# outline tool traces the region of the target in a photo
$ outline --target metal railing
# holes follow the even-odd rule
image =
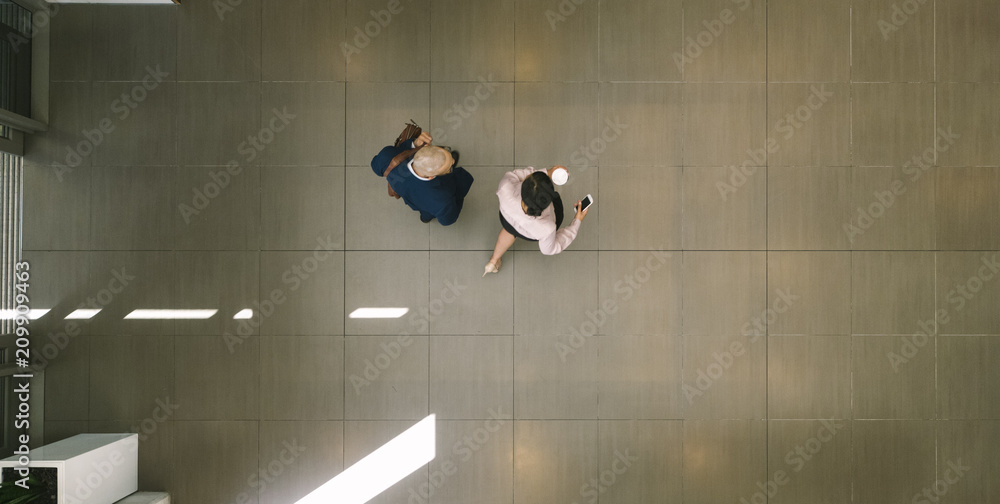
[[[23,161],[21,157],[5,153],[0,153],[0,191],[2,191],[2,210],[0,210],[0,225],[3,243],[0,255],[0,310],[14,310],[14,272],[15,263],[21,260],[22,236],[21,229],[22,211]],[[0,334],[13,334],[15,325],[12,318],[0,319]]]
[[[0,226],[2,233],[2,251],[0,251],[0,310],[12,310],[4,313],[11,313],[15,307],[15,264],[21,260],[22,246],[22,235],[21,230],[22,214],[23,164],[22,157],[0,152],[0,190],[2,197],[0,204]],[[12,374],[23,371],[14,364],[15,342],[15,323],[12,317],[0,318],[0,457],[12,454],[16,433],[13,418],[14,411]]]

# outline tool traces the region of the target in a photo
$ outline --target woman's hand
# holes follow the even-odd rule
[[[426,145],[430,145],[432,141],[432,136],[425,132],[422,132],[419,137],[414,140],[414,148],[421,147]]]
[[[574,206],[576,213],[575,218],[582,222],[586,216],[589,211],[589,207],[581,212],[580,208],[582,204],[582,201],[578,201]]]

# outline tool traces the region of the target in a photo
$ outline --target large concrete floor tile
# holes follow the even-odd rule
[[[349,38],[357,33],[346,34],[345,0],[264,0],[261,13],[266,22],[262,24],[261,41],[262,52],[261,63],[261,79],[266,81],[342,81],[346,79],[347,55],[351,54],[350,49],[344,50]]]
[[[683,333],[688,334],[748,334],[754,320],[766,314],[766,262],[764,252],[683,252]]]
[[[334,420],[344,418],[345,387],[344,358],[344,338],[340,336],[264,336],[260,341],[262,359],[260,365],[260,416],[262,420]]]
[[[598,442],[598,421],[518,421],[514,427],[514,504],[524,504],[542,502],[572,502],[589,497],[583,493],[588,487],[588,482],[599,475]]]
[[[176,300],[172,307],[176,309],[214,309],[219,311],[209,318],[202,320],[178,320],[175,324],[176,334],[233,334],[246,333],[243,320],[235,320],[236,314],[245,309],[256,310],[255,316],[260,316],[260,308],[256,304],[260,298],[258,293],[260,265],[258,252],[176,252],[175,256],[176,266],[175,272]]]
[[[171,464],[175,469],[171,483],[170,493],[180,502],[196,502],[204,500],[211,502],[242,502],[253,504],[258,503],[259,479],[259,429],[257,421],[237,421],[215,422],[200,421],[196,422],[177,422],[175,429],[175,444]],[[201,464],[189,464],[189,458],[196,452],[201,458]]]
[[[168,250],[173,248],[175,234],[183,223],[171,198],[170,184],[177,175],[175,167],[95,167],[91,182],[92,227],[94,248],[105,250]]]
[[[852,353],[851,338],[846,336],[769,336],[768,349],[768,417],[778,419],[852,419]],[[867,386],[858,383],[857,387]]]
[[[852,447],[851,424],[848,420],[824,420],[814,421],[795,421],[773,420],[768,423],[768,483],[774,482],[768,501],[783,504],[800,502],[833,503],[850,502],[852,492]],[[766,488],[758,491],[763,495],[768,492]]]
[[[940,141],[935,144],[937,151],[937,165],[942,166],[1000,166],[1000,146],[993,140],[1000,135],[1000,129],[995,121],[991,120],[990,111],[1000,107],[1000,83],[942,83],[937,88],[937,130]]]
[[[599,155],[601,166],[680,166],[683,161],[682,156],[684,128],[682,96],[683,86],[675,83],[602,83],[600,87],[600,100],[601,104],[599,116],[604,126],[615,126],[603,129],[610,134],[600,137],[608,145]]]
[[[933,149],[935,142],[934,103],[934,85],[924,83],[878,83],[874,84],[854,84],[852,90],[852,133],[855,164],[861,166],[901,166],[916,156],[920,156],[929,148]]]
[[[504,0],[493,2],[469,2],[462,0],[440,0],[431,3],[431,79],[435,81],[474,81],[482,77],[512,82],[514,76],[514,25],[515,4],[514,0]]]
[[[513,422],[509,420],[490,418],[485,420],[453,421],[438,421],[437,458],[428,465],[431,474],[428,487],[413,488],[414,492],[409,494],[414,501],[421,499],[438,504],[466,502],[479,502],[485,504],[507,504],[511,502],[513,493],[513,456],[514,449]]]
[[[915,82],[933,80],[935,70],[934,37],[926,36],[935,30],[935,14],[933,6],[926,3],[907,5],[908,13],[903,11],[896,0],[873,0],[852,4],[852,64],[853,80],[860,82]]]
[[[346,171],[345,194],[345,221],[344,225],[345,247],[349,250],[428,250],[431,226],[442,227],[436,219],[427,224],[420,221],[420,214],[408,206],[400,199],[388,197],[386,180],[375,175],[369,167],[348,167]],[[465,206],[458,222],[465,224]],[[442,233],[452,233],[450,227]],[[472,188],[481,184],[477,180]]]
[[[317,239],[326,238],[338,249],[344,248],[345,209],[345,172],[343,167],[261,167],[260,198],[261,225],[260,246],[262,250],[301,250],[315,248]]]
[[[498,82],[499,78],[491,73],[474,78],[472,82],[434,83],[431,92],[431,121],[427,127],[435,145],[449,146],[460,153],[460,166],[508,166],[513,162],[514,146],[514,84],[507,82]],[[490,180],[485,185],[491,185],[496,181]]]
[[[1000,420],[988,421],[960,421],[940,422],[938,430],[938,479],[945,481],[948,485],[948,493],[942,496],[942,501],[953,502],[987,502],[997,499],[1000,490],[995,483],[1000,475],[1000,452],[992,448],[1000,441]]]
[[[936,66],[937,78],[942,81],[975,82],[1000,82],[1000,71],[989,56],[1000,50],[1000,42],[992,35],[1000,25],[1000,6],[994,2],[978,0],[961,0],[936,4],[935,14]]]
[[[95,143],[93,161],[96,166],[161,166],[174,164],[176,160],[176,142],[177,134],[175,122],[168,119],[171,113],[177,110],[177,85],[171,81],[173,77],[167,69],[149,65],[131,82],[99,82],[94,85],[94,102],[102,105],[95,107],[95,125],[85,136]]]
[[[851,169],[846,167],[769,167],[767,171],[768,191],[768,247],[772,250],[850,250],[850,242],[845,228],[851,224]]]
[[[58,5],[58,15],[49,18],[47,26],[41,27],[41,33],[47,33],[50,38],[50,60],[51,64],[50,77],[52,81],[82,81],[91,80],[94,70],[92,57],[97,40],[94,36],[94,18],[96,10],[87,5]]]
[[[472,419],[511,418],[513,408],[514,336],[430,336],[430,410],[438,415],[438,419]]]
[[[1000,186],[1000,167],[967,167],[965,168],[941,168],[937,170],[937,199],[935,203],[936,233],[938,241],[938,248],[942,250],[1000,250],[1000,226],[995,225],[1000,217],[1000,198],[996,198],[995,188]]]
[[[92,274],[90,268],[90,253],[55,251],[24,251],[20,260],[28,264],[28,287],[30,291],[30,309],[46,309],[51,310],[46,315],[31,322],[30,329],[36,335],[46,335],[35,341],[40,344],[33,352],[32,361],[38,363],[57,357],[61,346],[68,346],[71,340],[82,333],[81,326],[88,325],[88,321],[78,320],[64,320],[66,316],[89,302],[96,305],[99,292],[92,292],[92,277],[106,273]],[[108,302],[113,295],[110,290],[106,290],[101,297]],[[42,276],[31,274],[31,269],[47,272]],[[126,287],[116,281],[115,290],[122,291]]]
[[[176,254],[172,252],[148,251],[95,251],[90,254],[89,277],[90,283],[86,290],[86,298],[78,300],[88,308],[102,310],[90,319],[78,321],[82,334],[139,334],[150,335],[163,334],[170,335],[176,332],[175,320],[164,319],[156,320],[124,319],[135,309],[169,309],[177,303]]]
[[[683,382],[685,419],[749,419],[764,418],[766,414],[767,392],[767,350],[764,337],[689,335],[684,337],[683,359],[684,363]]]
[[[426,2],[422,3],[399,2],[390,5],[383,0],[353,0],[346,2],[344,17],[346,48],[341,44],[337,62],[342,57],[346,60],[347,80],[353,82],[425,81],[429,78],[431,11]]]
[[[683,425],[681,421],[600,421],[599,452],[600,473],[595,486],[592,479],[587,489],[590,495],[596,492],[604,503],[619,503],[680,501],[683,478]]]
[[[937,252],[936,257],[936,295],[938,311],[937,316],[940,334],[950,335],[954,334],[991,335],[1000,334],[1000,319],[997,315],[996,307],[1000,304],[1000,252],[982,251],[984,252]]]
[[[769,320],[765,321],[768,334],[829,335],[845,335],[851,333],[851,252],[808,251],[804,252],[770,252],[767,259],[769,299],[768,306],[775,311]]]
[[[958,336],[954,337],[941,337],[938,342],[937,376],[939,392],[937,401],[940,409],[940,419],[1000,419],[1000,395],[992,384],[999,380],[997,367],[992,365],[1000,351],[1000,339],[995,336]]]
[[[853,336],[852,341],[852,372],[854,419],[937,419],[935,371],[936,352],[933,339],[917,337]],[[918,342],[923,342],[924,346],[917,346],[915,351],[911,350]]]
[[[935,297],[934,289],[935,275],[934,254],[927,252],[853,252],[852,260],[852,333],[857,334],[913,334],[921,330],[929,334],[935,332]]]
[[[185,250],[257,250],[260,246],[260,172],[256,166],[231,167],[181,167],[173,171],[173,210],[170,215],[173,228],[175,248]]]
[[[257,420],[259,416],[260,336],[250,336],[237,348],[229,347],[221,336],[176,336],[174,343],[174,386],[178,407],[175,414],[177,420]]]
[[[686,82],[762,82],[766,79],[767,65],[767,3],[759,0],[712,0],[684,3],[684,50],[669,55],[681,68]]]
[[[158,418],[165,416],[169,418],[175,415],[176,396],[174,388],[174,338],[168,336],[110,335],[112,336],[91,336],[90,395],[90,409],[89,416],[91,420],[119,420],[134,421],[153,416],[159,408]]]
[[[429,339],[425,336],[347,336],[345,350],[345,418],[352,420],[419,420],[428,415],[429,365]]]
[[[431,334],[513,334],[513,312],[514,298],[513,285],[516,263],[514,253],[506,255],[499,274],[482,277],[482,270],[488,259],[488,255],[481,252],[430,252],[430,279],[429,290],[431,298],[427,305],[416,308]]]
[[[601,252],[599,261],[600,273],[600,304],[593,307],[594,317],[602,322],[599,333],[617,335],[677,335],[682,333],[681,316],[681,285],[682,267],[681,254],[677,252],[652,251],[648,252]]]
[[[100,119],[105,116],[96,117],[94,101],[95,85],[90,82],[52,82],[49,89],[50,94],[48,124],[46,131],[26,136],[24,140],[24,155],[26,160],[40,165],[53,166],[59,181],[79,170],[86,169],[93,165],[93,152],[101,147],[97,143],[105,133],[101,129]],[[105,130],[115,125],[105,122]]]
[[[851,162],[852,145],[851,130],[851,86],[845,83],[799,84],[797,83],[768,84],[768,118],[770,122],[768,132],[768,166],[849,166]]]
[[[259,465],[266,477],[260,478],[265,484],[259,486],[259,503],[264,504],[283,504],[296,501],[328,481],[343,469],[344,445],[344,426],[342,422],[324,421],[266,421],[259,424]]]
[[[97,81],[134,81],[145,77],[146,66],[160,66],[172,75],[176,72],[177,30],[178,9],[172,6],[102,5],[96,7],[93,18],[94,39],[92,43],[93,79]],[[61,16],[61,12],[55,12],[52,16]]]
[[[559,5],[542,2],[515,2],[514,33],[515,75],[517,81],[593,81],[597,78],[599,34],[598,20],[600,16],[599,3],[570,3]]]
[[[680,55],[684,45],[682,38],[683,21],[681,0],[651,2],[644,0],[627,0],[613,3],[602,3],[599,21],[601,67],[599,76],[601,81],[680,81],[684,64],[676,55]],[[666,53],[674,57],[669,58],[663,57]]]
[[[898,503],[911,502],[915,495],[936,481],[935,470],[936,423],[923,421],[854,421],[852,426],[853,450],[854,501],[861,503]]]
[[[767,481],[767,429],[764,420],[689,420],[684,422],[684,462],[683,466],[685,502],[698,503],[727,502],[738,502],[741,498],[749,500],[759,489],[755,483]]]
[[[177,134],[177,162],[182,165],[195,166],[251,166],[260,164],[261,153],[266,147],[264,140],[269,133],[261,133],[260,99],[260,82],[183,82],[176,85],[176,110],[173,115],[174,127]]]
[[[325,238],[317,240],[317,244],[312,251],[281,252],[260,252],[261,275],[259,305],[254,313],[256,325],[260,326],[261,333],[271,335],[327,335],[344,333],[345,265],[344,253],[337,251],[334,243]]]
[[[729,84],[688,84],[684,86],[684,114],[686,122],[684,140],[684,166],[764,166],[767,161],[766,121],[767,103],[767,86],[759,83],[733,83]]]
[[[847,82],[851,76],[851,59],[850,48],[852,4],[850,0],[773,0],[767,4],[767,15],[768,81],[773,82]]]
[[[261,79],[262,23],[261,0],[248,0],[244,2],[220,4],[203,0],[194,0],[180,5],[177,24],[177,81],[252,81]]]
[[[429,282],[429,252],[346,252],[344,285],[343,290],[347,334],[375,334],[382,335],[405,334],[427,334],[429,330],[429,318],[424,316],[423,309],[430,310],[430,301],[427,286]],[[408,308],[407,313],[399,318],[378,319],[374,318],[353,318],[349,316],[359,308]]]
[[[851,178],[853,188],[850,223],[844,229],[854,250],[933,250],[936,245],[936,235],[934,227],[927,224],[935,221],[935,202],[936,178],[933,172],[937,168],[916,172],[907,168],[881,167],[853,168]]]
[[[596,419],[598,415],[599,392],[595,371],[598,361],[598,345],[593,337],[581,340],[562,336],[516,335],[514,339],[514,414],[516,419]]]
[[[515,85],[514,132],[514,163],[518,166],[532,166],[542,169],[558,164],[574,168],[597,166],[601,152],[607,149],[607,139],[625,134],[626,130],[606,124],[598,117],[599,109],[598,105],[599,89],[596,83],[563,82],[553,83],[519,83]]]
[[[520,252],[516,253],[516,262],[514,281],[514,334],[551,335],[597,334],[600,330],[599,324],[588,312],[599,308],[598,291],[598,254],[594,252],[583,252],[565,251],[555,256],[544,256],[537,252]]]
[[[91,217],[92,200],[90,190],[93,170],[80,170],[61,176],[57,168],[37,164],[26,160],[23,167],[22,247],[26,250],[87,250],[92,248]]]
[[[644,336],[599,336],[597,343],[598,349],[598,371],[599,418],[604,419],[683,419],[682,378],[682,348],[683,338],[679,336],[648,335]]]
[[[260,108],[261,132],[257,135],[264,147],[261,153],[261,164],[269,166],[319,166],[342,165],[345,161],[345,119],[346,111],[345,84],[337,82],[273,82],[262,84]]]
[[[346,421],[344,429],[344,467],[351,466],[414,425],[414,421]],[[368,502],[375,504],[393,504],[406,501],[411,497],[410,490],[417,490],[429,487],[429,473],[426,466],[418,469],[392,486],[387,490]]]
[[[767,179],[766,168],[760,167],[686,167],[683,171],[683,250],[764,250],[767,244]],[[658,196],[659,205],[663,205],[666,198],[662,194]]]

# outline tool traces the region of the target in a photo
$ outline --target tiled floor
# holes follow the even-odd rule
[[[86,431],[139,430],[141,488],[171,491],[176,504],[291,503],[429,413],[437,413],[438,458],[375,500],[380,503],[764,503],[873,503],[937,502],[974,504],[1000,501],[1000,182],[1000,2],[988,0],[186,0],[178,7],[64,6],[52,20],[51,128],[27,141],[25,240],[35,306],[54,309],[35,325],[52,340],[45,348],[47,441]],[[594,194],[597,203],[569,251],[547,258],[525,242],[507,254],[500,274],[479,279],[499,229],[494,188],[505,170],[555,163],[571,166],[564,200]],[[458,223],[422,225],[415,214],[390,197],[366,164],[410,119],[462,151],[462,162],[477,179]],[[133,308],[218,308],[219,314],[205,321],[123,321]],[[361,306],[406,306],[411,312],[398,320],[354,320],[345,315]],[[104,308],[93,320],[74,324],[61,319],[83,302]],[[231,318],[244,307],[256,310],[253,328]]]

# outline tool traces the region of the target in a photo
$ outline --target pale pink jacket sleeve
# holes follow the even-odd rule
[[[539,240],[539,246],[540,250],[543,255],[554,255],[559,253],[571,244],[577,235],[581,222],[575,218],[575,213],[573,213],[571,218],[573,223],[569,226],[558,230]]]

